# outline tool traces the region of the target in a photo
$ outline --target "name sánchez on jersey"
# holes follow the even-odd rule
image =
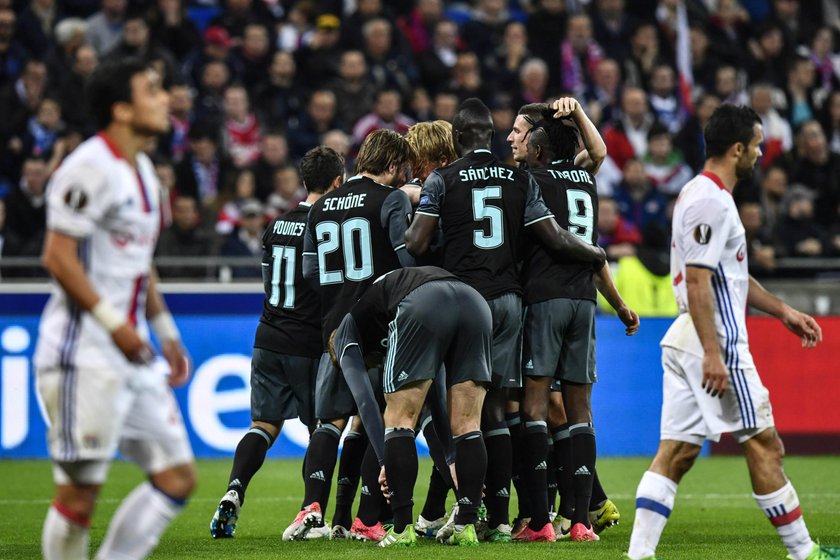
[[[593,183],[588,173],[584,171],[575,169],[562,171],[551,169],[546,170],[554,179],[565,179],[572,182],[593,184]]]
[[[513,170],[501,167],[488,167],[486,168],[473,168],[462,170],[459,173],[462,182],[484,181],[492,178],[511,181],[515,180]]]
[[[278,235],[282,235],[299,236],[303,235],[305,228],[305,224],[300,222],[276,221],[273,227],[273,234]]]
[[[367,194],[351,194],[341,197],[330,198],[324,201],[323,211],[346,210],[364,206],[364,201]]]

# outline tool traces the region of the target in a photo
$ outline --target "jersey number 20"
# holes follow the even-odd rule
[[[373,276],[373,255],[370,225],[367,219],[361,218],[351,218],[339,224],[335,222],[322,222],[317,224],[316,232],[320,285],[342,283],[345,279],[358,282]],[[337,251],[339,247],[343,248],[345,270],[328,271],[326,264],[326,256],[331,253]]]
[[[592,244],[594,224],[594,215],[592,199],[591,195],[587,191],[576,189],[571,189],[567,191],[567,200],[569,212],[568,220],[569,222],[569,231],[579,237],[588,244]]]

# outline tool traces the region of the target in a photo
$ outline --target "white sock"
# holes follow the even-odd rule
[[[815,543],[811,539],[807,528],[803,519],[798,496],[789,480],[782,488],[769,494],[763,495],[753,495],[759,507],[775,527],[790,555],[796,560],[804,560],[811,551]]]
[[[54,502],[48,511],[43,528],[42,537],[42,552],[45,560],[79,560],[88,558],[89,534],[89,520],[81,518]]]
[[[666,477],[646,470],[637,489],[635,519],[628,554],[630,558],[636,560],[653,556],[672,509],[677,489],[677,483]]]
[[[178,503],[155,488],[148,482],[144,482],[132,491],[123,501],[114,515],[105,538],[96,555],[97,560],[129,560],[146,558],[157,545],[163,533],[182,508],[184,504]]]

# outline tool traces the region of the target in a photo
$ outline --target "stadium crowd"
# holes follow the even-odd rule
[[[0,255],[39,256],[45,229],[44,190],[51,174],[82,140],[95,132],[86,103],[85,83],[100,61],[135,55],[155,64],[171,96],[172,131],[149,149],[164,187],[169,191],[171,212],[158,246],[158,256],[254,256],[254,267],[234,267],[233,277],[259,277],[260,233],[268,219],[282,214],[306,197],[296,165],[308,150],[323,143],[345,156],[349,170],[362,139],[371,131],[385,127],[403,133],[416,121],[451,120],[460,101],[476,95],[491,107],[496,128],[492,151],[503,160],[512,161],[506,138],[520,105],[569,94],[580,100],[606,140],[609,157],[597,175],[600,200],[600,240],[612,261],[621,260],[654,278],[667,276],[670,212],[680,187],[701,169],[704,159],[702,127],[721,102],[747,103],[761,115],[766,137],[758,174],[735,193],[748,238],[751,270],[757,276],[773,275],[779,258],[840,256],[840,7],[834,1],[762,0],[477,0],[466,2],[435,0],[135,0],[0,0]],[[216,277],[216,267],[160,267],[163,277]],[[30,269],[5,269],[4,277],[36,272]]]

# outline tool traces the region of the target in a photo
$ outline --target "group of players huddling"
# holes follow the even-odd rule
[[[489,150],[494,129],[489,109],[475,97],[462,103],[451,123],[416,123],[404,137],[388,129],[371,132],[359,149],[355,175],[345,182],[343,158],[327,147],[315,148],[304,156],[300,170],[309,197],[296,208],[270,223],[264,235],[264,307],[255,338],[251,379],[251,427],[237,446],[229,483],[210,524],[213,538],[233,537],[247,488],[287,419],[299,417],[312,432],[303,465],[304,495],[301,510],[283,534],[283,539],[348,538],[378,542],[379,546],[413,546],[419,534],[462,547],[487,542],[593,541],[620,516],[597,480],[590,394],[595,381],[594,316],[596,289],[604,295],[632,336],[640,322],[617,293],[597,240],[597,194],[593,174],[607,154],[597,130],[573,98],[521,107],[508,140],[522,169],[498,161]],[[105,63],[90,81],[101,133],[78,148],[54,175],[48,193],[48,234],[42,259],[58,283],[42,319],[36,358],[39,393],[50,418],[49,441],[57,492],[44,525],[42,549],[46,559],[87,558],[90,516],[117,447],[149,476],[119,506],[96,558],[146,558],[193,491],[195,472],[187,435],[166,378],[151,369],[150,326],[171,368],[170,386],[186,381],[190,366],[177,328],[157,290],[151,259],[160,223],[159,185],[142,148],[148,139],[167,130],[168,97],[154,71],[136,60]],[[665,389],[660,450],[638,488],[635,524],[627,559],[653,558],[679,483],[704,441],[732,431],[745,449],[756,499],[795,560],[839,558],[840,549],[814,544],[806,530],[795,491],[781,469],[782,448],[772,421],[767,393],[751,364],[744,325],[746,302],[777,317],[810,348],[822,340],[818,324],[765,291],[747,273],[742,252],[743,229],[725,194],[757,162],[762,137],[760,121],[752,110],[729,105],[716,110],[706,130],[707,170],[687,185],[675,209],[672,273],[682,313],[664,340]],[[419,469],[414,436],[422,430],[435,463],[423,512],[414,520],[412,493]],[[330,525],[325,518],[341,433],[349,427],[338,467],[336,510]],[[519,492],[518,514],[511,524],[508,507],[512,482]],[[448,517],[444,505],[451,489],[457,504]],[[355,519],[350,511],[361,478],[359,506]]]

